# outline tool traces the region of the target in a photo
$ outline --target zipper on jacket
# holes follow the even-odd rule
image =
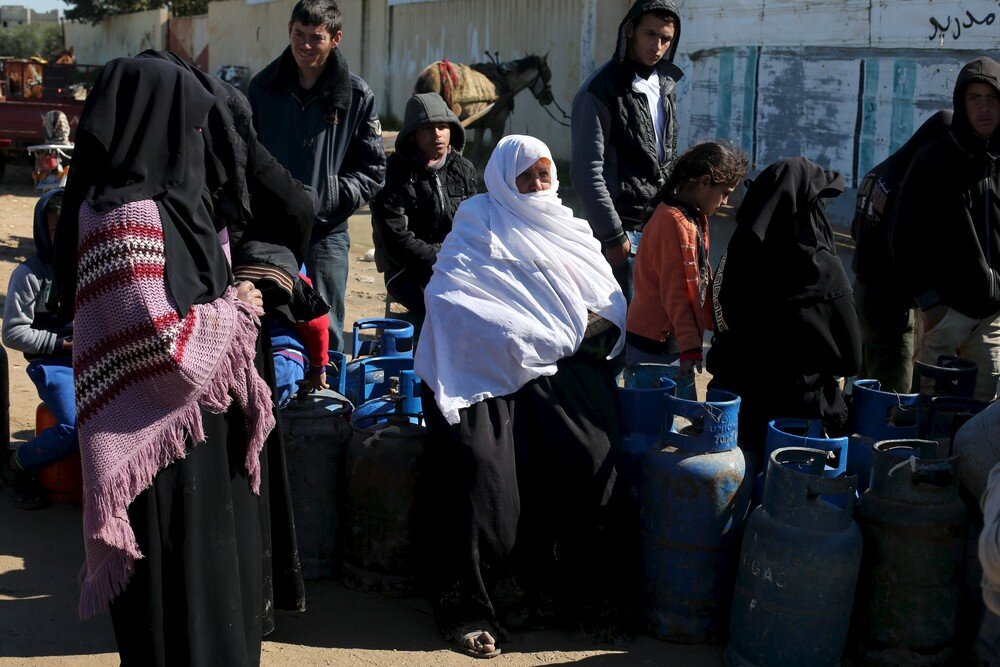
[[[445,211],[445,197],[442,185],[439,177],[439,173],[435,172],[433,176],[436,188],[438,209],[437,214],[438,212],[437,219],[439,220],[442,218]]]
[[[996,158],[987,151],[985,154],[987,159],[983,181],[984,199],[984,244],[986,249],[985,257],[990,273],[990,300],[994,301],[996,297],[996,281],[995,276],[997,272],[993,267],[991,259],[992,249],[992,224],[990,212],[991,210],[991,178],[996,162]]]

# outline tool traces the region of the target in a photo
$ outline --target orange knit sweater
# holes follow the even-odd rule
[[[681,351],[702,350],[704,331],[712,329],[711,277],[704,305],[699,306],[697,235],[696,226],[676,207],[661,203],[656,208],[644,229],[633,269],[633,300],[628,309],[626,325],[627,331],[649,339],[664,342],[671,336],[676,338]],[[697,224],[705,241],[707,257],[708,243],[708,221],[704,215],[698,214]]]

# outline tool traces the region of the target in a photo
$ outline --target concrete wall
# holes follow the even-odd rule
[[[487,3],[468,0],[441,0],[434,2],[389,4],[389,57],[383,98],[379,99],[383,109],[399,118],[419,73],[432,62],[444,58],[461,63],[485,62],[484,51],[499,51],[502,60],[511,60],[529,54],[548,54],[552,75],[551,86],[556,101],[567,111],[582,80],[612,53],[616,27],[629,4],[626,0],[552,0],[542,3],[530,0],[493,0]],[[570,130],[550,118],[526,89],[515,98],[515,109],[507,124],[507,132],[533,134],[545,140],[557,158],[568,159],[570,152]]]
[[[926,118],[941,108],[950,108],[954,81],[962,65],[983,52],[996,58],[1000,35],[1000,5],[994,0],[930,0],[926,3],[856,0],[817,3],[810,0],[777,0],[694,2],[683,3],[683,31],[678,62],[687,71],[679,91],[681,145],[688,146],[713,136],[730,140],[747,150],[759,169],[782,157],[803,155],[826,167],[844,173],[852,188],[869,169],[899,147]],[[852,215],[854,193],[852,189],[831,207],[834,219],[844,226]]]
[[[171,17],[167,24],[168,30],[168,48],[204,71],[209,71],[209,47],[208,16],[203,14],[198,16],[178,17]]]
[[[248,4],[243,0],[217,0],[208,4],[208,33],[211,46],[208,59],[210,71],[215,72],[220,67],[226,65],[237,65],[247,67],[255,74],[277,57],[289,45],[288,21],[296,0],[273,0],[269,2]],[[362,48],[361,27],[362,5],[379,4],[370,0],[339,0],[338,4],[344,17],[344,34],[341,44],[342,51],[352,69],[364,75],[359,68]],[[372,68],[381,68],[381,62],[371,61]]]
[[[167,46],[167,29],[168,13],[164,8],[106,18],[96,25],[78,21],[65,21],[66,48],[73,47],[77,61],[82,64],[101,64],[118,57],[133,56],[146,49],[164,50]]]

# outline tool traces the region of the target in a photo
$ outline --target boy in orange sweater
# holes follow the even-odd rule
[[[691,148],[679,158],[670,177],[654,200],[655,210],[643,230],[642,242],[636,257],[634,271],[634,297],[627,314],[626,364],[643,363],[672,364],[680,360],[678,378],[691,378],[695,369],[702,371],[702,344],[705,331],[712,329],[712,271],[709,261],[709,240],[708,217],[724,204],[748,171],[749,159],[742,151],[720,142],[706,142]]]

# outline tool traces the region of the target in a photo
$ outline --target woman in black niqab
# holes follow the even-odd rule
[[[752,453],[762,454],[768,421],[778,417],[822,419],[829,433],[840,433],[847,425],[847,410],[838,379],[856,374],[860,363],[860,331],[849,281],[837,253],[834,236],[825,212],[826,201],[840,195],[845,188],[844,178],[801,157],[777,161],[746,185],[748,189],[737,213],[737,227],[718,268],[714,290],[716,332],[707,359],[707,369],[714,375],[710,387],[736,391],[742,398],[739,439]]]

